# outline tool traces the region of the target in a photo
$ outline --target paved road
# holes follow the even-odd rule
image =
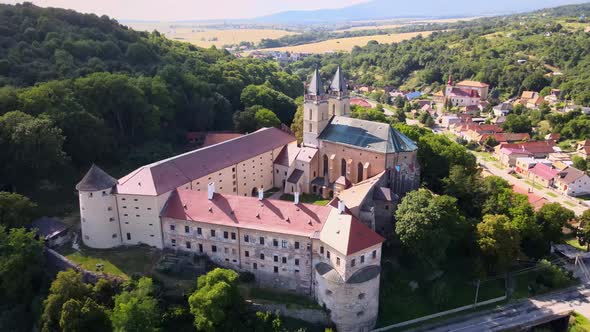
[[[483,158],[477,157],[478,162],[483,166],[491,173],[504,179],[513,185],[526,189],[531,189],[533,193],[546,199],[550,202],[556,202],[573,211],[578,215],[581,215],[588,207],[582,204],[577,200],[560,194],[550,189],[545,189],[541,190],[533,188],[522,179],[518,179],[506,172],[506,171],[495,166],[493,162],[486,161]],[[553,196],[549,195],[548,192],[552,193]]]
[[[439,323],[421,327],[411,331],[418,332],[426,331],[439,332],[467,332],[500,331],[533,325],[540,323],[547,322],[551,320],[575,311],[587,317],[590,317],[590,290],[583,287],[578,287],[522,301],[495,309],[465,316],[458,317]]]

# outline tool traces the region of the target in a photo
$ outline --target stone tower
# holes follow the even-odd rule
[[[329,108],[330,116],[344,116],[349,115],[350,111],[350,103],[348,90],[346,81],[342,73],[340,66],[338,68],[330,86],[329,97]]]
[[[89,247],[102,249],[115,247],[121,245],[121,235],[115,191],[117,180],[110,176],[96,165],[92,165],[90,169],[80,182],[76,186],[79,196],[81,223],[82,239],[84,244]]]
[[[451,93],[454,86],[453,78],[451,73],[449,73],[449,76],[447,84],[445,90],[445,95],[446,97],[450,96]]]
[[[330,117],[328,109],[328,99],[323,86],[320,75],[318,70],[316,69],[312,76],[310,84],[306,88],[303,107],[304,107],[303,134],[303,145],[313,147],[318,147],[318,137],[327,125],[329,121]]]

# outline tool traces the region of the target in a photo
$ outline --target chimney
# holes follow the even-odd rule
[[[208,199],[211,200],[212,200],[215,192],[215,186],[214,182],[212,182],[208,184]]]
[[[338,209],[340,214],[344,214],[346,206],[345,205],[344,201],[340,200],[338,200]]]
[[[264,190],[262,186],[258,192],[258,200],[261,201],[264,199]]]
[[[295,192],[294,195],[294,204],[297,205],[299,204],[299,197],[300,193],[299,192]]]

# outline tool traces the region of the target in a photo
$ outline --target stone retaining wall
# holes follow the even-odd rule
[[[259,311],[264,312],[269,311],[274,313],[278,311],[282,317],[283,316],[297,319],[308,322],[312,324],[316,324],[326,326],[333,325],[327,313],[322,310],[318,309],[298,308],[289,308],[287,304],[281,304],[259,303],[250,302],[251,307],[255,311]]]

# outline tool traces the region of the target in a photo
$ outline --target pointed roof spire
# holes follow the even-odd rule
[[[346,82],[343,75],[341,71],[341,67],[339,65],[333,79],[331,83],[330,88],[333,92],[345,92],[347,91],[347,87]]]
[[[93,164],[89,170],[79,183],[75,186],[78,191],[98,191],[107,189],[111,188],[119,182],[117,180],[109,175],[99,167]]]
[[[309,86],[308,87],[307,91],[309,95],[318,96],[324,95],[324,91],[319,70],[316,68],[312,76],[312,78]]]
[[[447,84],[450,86],[453,86],[453,81],[452,74],[453,73],[449,72],[449,76]]]

